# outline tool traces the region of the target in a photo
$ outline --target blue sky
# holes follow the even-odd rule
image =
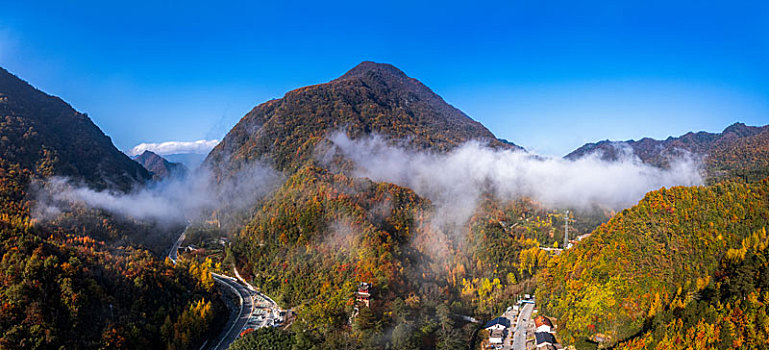
[[[251,107],[301,86],[329,81],[364,60],[390,63],[425,83],[448,101],[491,129],[497,135],[540,153],[562,155],[585,143],[604,139],[659,138],[701,130],[716,132],[739,120],[753,126],[769,123],[769,8],[764,2],[654,1],[537,1],[499,2],[298,2],[294,1],[149,3],[136,2],[32,1],[4,2],[0,14],[0,65],[45,91],[63,98],[80,111],[87,112],[123,151],[143,142],[186,141],[221,138]]]

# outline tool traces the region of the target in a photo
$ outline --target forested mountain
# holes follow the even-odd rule
[[[300,88],[287,93],[284,97],[261,104],[245,115],[208,156],[206,164],[214,169],[228,169],[237,168],[245,161],[252,161],[265,158],[280,170],[295,170],[316,156],[316,148],[330,132],[344,131],[352,138],[378,133],[394,140],[406,140],[409,146],[417,149],[448,150],[468,140],[477,140],[495,147],[519,148],[515,145],[497,139],[489,130],[446,102],[419,81],[409,77],[392,65],[369,62],[363,62],[340,77],[328,83]]]
[[[706,157],[706,166],[712,181],[716,181],[726,179],[738,179],[749,182],[760,180],[769,176],[769,126],[765,126],[760,129],[763,131],[749,135],[721,141],[711,148]]]
[[[283,98],[260,105],[245,116],[208,157],[206,164],[225,176],[254,160],[265,160],[284,172],[288,179],[273,195],[244,216],[244,225],[234,237],[232,249],[241,273],[283,305],[299,312],[284,341],[297,349],[466,349],[477,327],[462,315],[487,319],[507,306],[518,293],[534,291],[532,276],[547,263],[548,254],[537,247],[563,241],[563,215],[530,200],[502,201],[485,194],[473,217],[459,227],[443,228],[434,216],[434,204],[406,187],[356,177],[346,170],[323,160],[328,135],[341,130],[354,139],[375,133],[415,151],[444,152],[473,139],[495,148],[520,149],[515,145],[496,139],[490,131],[446,103],[426,87],[390,65],[364,62],[339,78],[328,83],[296,89]],[[360,282],[373,283],[371,306],[356,310],[355,291]]]
[[[637,348],[761,348],[769,333],[766,303],[769,280],[766,257],[767,227],[769,223],[769,179],[754,183],[726,182],[707,187],[677,187],[650,192],[638,205],[623,211],[594,231],[591,237],[553,260],[539,278],[538,300],[542,305],[542,311],[556,317],[560,326],[559,335],[572,343],[585,339],[599,340],[606,345],[630,339],[619,348]]]
[[[137,162],[150,172],[151,176],[156,180],[160,180],[175,177],[183,177],[187,174],[188,170],[183,164],[171,162],[153,152],[146,150],[141,154],[133,158]]]
[[[466,349],[477,325],[465,321],[461,315],[488,319],[514,301],[515,295],[534,290],[532,276],[547,263],[550,254],[538,248],[562,240],[562,217],[529,201],[503,202],[487,196],[459,238],[431,226],[432,204],[409,189],[391,184],[353,178],[315,166],[304,166],[287,180],[277,192],[260,207],[234,240],[233,248],[241,273],[284,306],[293,308],[299,313],[289,332],[294,349],[377,349],[390,347],[397,349]],[[371,307],[361,308],[355,317],[355,291],[360,282],[373,283]]]
[[[769,128],[733,124],[721,134],[691,133],[662,141],[646,140],[585,145],[567,157],[573,159],[601,150],[603,158],[613,160],[630,151],[649,164],[666,168],[669,157],[688,152],[704,157],[711,186],[662,188],[649,194],[635,206],[616,214],[594,208],[550,208],[528,197],[498,198],[494,191],[479,190],[470,216],[458,223],[438,216],[440,204],[402,185],[356,177],[352,161],[335,152],[329,137],[340,131],[353,140],[379,134],[387,142],[435,156],[473,139],[497,149],[521,149],[497,138],[484,127],[444,101],[427,87],[391,65],[363,62],[336,80],[291,91],[282,98],[254,107],[209,155],[204,163],[224,186],[228,177],[258,184],[257,173],[244,171],[257,162],[278,168],[282,182],[266,190],[266,197],[233,185],[223,197],[247,197],[242,201],[254,206],[230,205],[241,198],[225,198],[209,217],[194,223],[187,232],[203,243],[214,241],[219,250],[208,259],[181,259],[177,266],[161,257],[180,227],[111,213],[81,203],[33,216],[42,201],[46,179],[54,175],[76,179],[97,189],[131,191],[151,177],[174,176],[174,164],[148,151],[131,161],[86,116],[4,71],[0,71],[0,349],[198,349],[227,315],[209,272],[234,268],[282,306],[298,312],[295,321],[285,329],[262,329],[245,337],[235,347],[275,345],[293,349],[466,349],[480,326],[470,320],[496,317],[521,294],[537,291],[539,313],[555,317],[559,340],[580,347],[596,342],[618,348],[759,348],[769,338]],[[573,235],[592,234],[558,255],[549,248],[559,248],[567,218]],[[371,284],[365,304],[355,298],[360,283]],[[222,248],[217,238],[231,236],[232,244]]]
[[[25,169],[29,169],[34,175],[44,177],[53,175],[66,176],[86,183],[98,189],[111,188],[127,190],[150,179],[149,173],[142,167],[117,149],[106,135],[84,114],[78,112],[59,98],[43,93],[4,69],[0,68],[0,157],[9,164],[16,164]]]
[[[742,123],[735,123],[720,133],[696,132],[690,132],[679,137],[670,137],[664,140],[657,140],[649,138],[644,138],[640,140],[614,141],[609,140],[586,144],[566,156],[567,159],[576,159],[590,154],[597,153],[605,160],[616,160],[621,157],[630,154],[637,156],[643,161],[656,166],[665,167],[671,159],[688,152],[690,155],[704,157],[706,174],[710,182],[715,182],[726,179],[741,179],[745,181],[755,181],[760,180],[769,175],[769,125],[760,127],[748,126]]]
[[[197,348],[214,329],[223,308],[209,272],[213,264],[184,261],[175,266],[135,244],[146,236],[144,229],[158,230],[150,224],[114,216],[98,210],[75,206],[44,224],[30,215],[36,204],[33,182],[38,183],[53,175],[67,176],[99,188],[128,190],[148,179],[149,175],[141,166],[117,150],[106,136],[84,115],[76,112],[60,99],[45,95],[0,68],[0,196],[0,349],[170,349]]]
[[[680,348],[709,350],[726,349],[763,349],[769,347],[769,300],[766,295],[769,288],[769,253],[767,249],[768,237],[766,227],[743,239],[739,247],[729,249],[720,264],[711,282],[702,290],[696,293],[689,302],[672,306],[650,319],[642,332],[631,339],[618,344],[617,349],[667,349]]]

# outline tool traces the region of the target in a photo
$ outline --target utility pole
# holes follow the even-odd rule
[[[563,249],[567,249],[571,246],[570,245],[568,237],[568,232],[569,214],[569,210],[565,210],[565,220],[564,229],[565,227],[564,234],[564,240]]]

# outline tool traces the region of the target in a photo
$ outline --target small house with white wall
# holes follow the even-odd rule
[[[543,316],[537,316],[534,320],[536,331],[534,332],[538,332],[551,333],[553,329],[553,325],[551,321],[547,318]]]
[[[489,343],[492,345],[498,345],[503,343],[504,335],[505,330],[492,330],[489,334]]]

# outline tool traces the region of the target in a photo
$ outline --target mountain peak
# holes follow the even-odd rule
[[[213,169],[238,169],[245,159],[265,159],[271,161],[280,170],[295,171],[303,164],[316,161],[316,147],[330,147],[326,138],[328,134],[343,131],[352,139],[374,134],[381,135],[393,141],[405,140],[409,147],[419,150],[447,151],[465,142],[473,140],[506,149],[519,149],[514,144],[500,141],[486,128],[449,104],[418,80],[410,77],[392,65],[367,61],[359,64],[340,77],[330,82],[301,88],[289,92],[282,98],[261,104],[245,115],[209,155],[205,163]]]
[[[348,79],[354,77],[361,77],[371,73],[376,73],[387,76],[392,76],[401,79],[410,79],[406,74],[396,67],[390,64],[382,63],[378,63],[371,61],[363,61],[340,77],[338,80]]]
[[[418,80],[410,77],[398,68],[390,64],[382,63],[378,63],[371,61],[363,61],[340,77],[331,81],[329,84],[339,85],[341,84],[350,85],[363,84],[375,90],[383,89],[399,91],[397,93],[409,94],[422,100],[431,101],[440,105],[446,103],[443,99]]]
[[[741,122],[736,122],[725,129],[723,130],[722,134],[733,133],[742,136],[746,134],[750,133],[750,131],[751,127],[749,127],[745,124]]]
[[[185,176],[187,172],[186,168],[183,164],[170,162],[161,156],[149,150],[145,150],[142,154],[133,158],[136,162],[143,166],[152,176],[155,180],[160,180],[174,176]]]

